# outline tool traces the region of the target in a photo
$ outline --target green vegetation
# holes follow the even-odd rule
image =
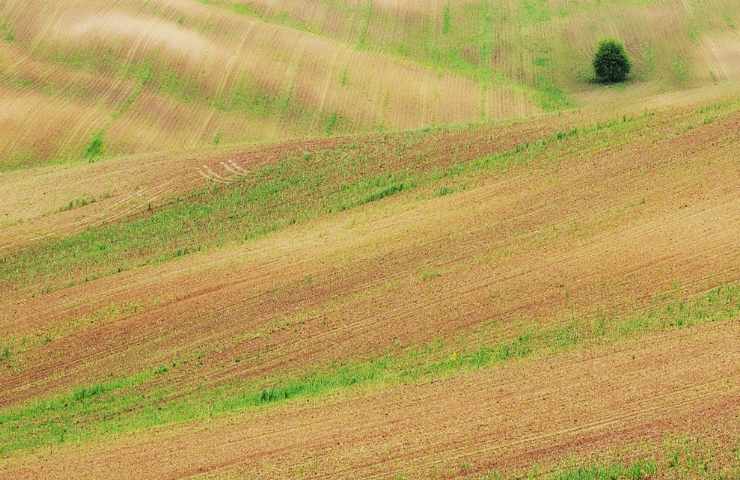
[[[606,465],[597,465],[585,466],[569,469],[553,474],[550,478],[553,480],[640,480],[651,478],[657,471],[656,461],[652,460],[639,460],[629,465],[617,463]]]
[[[596,81],[603,83],[615,83],[622,82],[626,80],[631,70],[631,63],[629,59],[622,43],[616,40],[609,39],[600,41],[593,62]]]
[[[68,204],[58,210],[61,212],[73,210],[84,207],[91,204],[96,203],[97,199],[91,196],[86,196],[77,198],[69,202]]]
[[[434,196],[439,197],[440,197],[452,194],[456,191],[453,187],[443,186],[434,191]]]
[[[335,112],[328,117],[325,124],[324,131],[327,136],[331,136],[334,132],[340,119],[339,115]]]
[[[66,238],[49,240],[30,247],[0,262],[0,281],[13,285],[44,285],[47,291],[144,265],[157,263],[230,242],[250,241],[285,227],[328,213],[342,211],[422,187],[430,188],[430,194],[457,178],[486,174],[501,174],[512,168],[536,161],[551,162],[587,146],[592,151],[611,148],[630,142],[634,135],[644,135],[653,118],[650,114],[637,117],[625,117],[548,134],[536,140],[522,143],[510,149],[469,160],[468,145],[458,144],[442,165],[410,153],[436,132],[429,130],[392,135],[371,143],[345,143],[335,148],[303,154],[293,154],[276,163],[262,167],[246,175],[233,185],[213,185],[178,198],[162,208],[125,222],[92,228]],[[737,103],[725,103],[712,112],[714,122],[737,109]],[[681,119],[676,117],[669,127],[683,133],[685,127]],[[687,112],[688,117],[702,117],[694,123],[700,124],[706,115]],[[450,192],[437,190],[437,195]]]
[[[460,116],[437,112],[434,120],[419,109],[409,111],[402,101],[389,102],[399,81],[446,79],[421,96],[411,93],[412,104],[435,102],[433,94],[452,101],[460,94],[464,121],[504,117],[538,107],[545,111],[561,111],[600,96],[582,96],[583,82],[592,79],[590,52],[572,46],[573,39],[591,43],[605,23],[630,46],[634,62],[633,79],[664,82],[670,90],[706,82],[706,66],[697,61],[705,34],[735,29],[738,7],[728,0],[707,0],[701,9],[688,9],[676,14],[676,22],[661,22],[672,6],[643,0],[587,0],[554,4],[544,0],[439,2],[426,10],[404,5],[394,8],[368,1],[316,1],[310,16],[293,1],[269,9],[266,3],[235,0],[200,0],[199,13],[217,9],[228,21],[223,32],[215,32],[206,15],[171,15],[168,9],[147,2],[146,17],[224,51],[225,58],[256,46],[260,52],[253,61],[236,60],[228,76],[218,83],[220,63],[203,60],[196,54],[183,63],[177,48],[161,47],[157,40],[129,55],[111,38],[92,48],[81,48],[73,41],[55,41],[53,36],[43,35],[33,42],[16,32],[35,31],[38,14],[20,18],[0,18],[0,44],[10,43],[35,63],[45,64],[51,74],[40,76],[24,64],[7,70],[0,80],[0,85],[31,104],[37,99],[21,94],[29,90],[48,99],[43,106],[61,122],[72,121],[76,128],[59,129],[41,125],[32,135],[15,135],[14,128],[25,128],[19,121],[4,139],[7,150],[0,169],[14,169],[49,163],[91,161],[120,154],[180,148],[185,137],[190,145],[209,146],[219,130],[230,144],[290,137],[375,130],[380,124],[390,129],[459,120]],[[347,45],[371,53],[399,79],[380,74],[372,94],[359,79],[367,75],[365,62],[330,63],[333,53],[318,59],[318,69],[284,55],[271,56],[267,45],[252,45],[253,38],[242,49],[239,28],[244,16],[254,17],[269,32],[269,22],[297,41],[312,38],[331,50]],[[97,154],[102,144],[90,138],[89,123],[77,125],[74,110],[94,104],[99,106],[84,115],[106,132],[104,155]],[[189,123],[201,115],[212,115],[208,133]],[[149,124],[161,135],[138,135]],[[164,114],[148,116],[155,112],[145,102],[155,106]],[[639,15],[650,8],[656,11],[650,15]],[[323,71],[330,77],[325,81],[319,78]],[[467,83],[469,88],[449,87]]]
[[[540,467],[536,466],[525,472],[513,475],[503,475],[496,470],[476,478],[480,480],[500,480],[518,478],[541,478],[547,480],[638,480],[658,478],[683,479],[729,480],[736,478],[740,470],[740,463],[733,464],[733,458],[727,458],[727,446],[714,442],[708,442],[696,437],[670,434],[664,437],[662,441],[652,445],[640,442],[619,449],[624,453],[608,452],[594,454],[598,458],[577,459],[569,460],[543,473]],[[722,465],[726,460],[730,460],[730,465]]]
[[[624,318],[604,319],[585,318],[568,324],[532,331],[528,330],[510,339],[462,352],[450,351],[440,342],[371,360],[349,363],[291,378],[274,378],[189,392],[173,391],[166,387],[146,388],[148,382],[156,376],[170,374],[180,363],[163,366],[125,378],[75,389],[70,394],[0,411],[0,455],[55,443],[86,440],[106,435],[149,428],[154,426],[191,421],[277,404],[294,399],[314,397],[361,386],[384,385],[422,381],[489,367],[513,360],[542,355],[597,343],[612,343],[648,333],[691,327],[711,322],[735,321],[740,313],[740,284],[731,284],[711,290],[694,300],[676,300]]]
[[[84,158],[90,162],[93,162],[103,155],[104,149],[104,143],[103,132],[101,131],[94,134],[90,142],[86,148],[84,154]]]
[[[5,346],[1,348],[0,349],[0,363],[6,362],[6,363],[10,361],[12,354],[10,347]]]
[[[452,26],[452,19],[450,7],[449,3],[445,5],[443,10],[442,33],[447,34],[451,32]]]
[[[98,384],[93,386],[80,388],[74,391],[72,395],[72,400],[79,402],[93,397],[104,393],[111,388],[108,385]]]
[[[8,43],[13,43],[15,40],[15,35],[14,30],[11,25],[4,21],[0,20],[0,38]]]

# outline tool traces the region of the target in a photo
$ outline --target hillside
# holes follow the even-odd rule
[[[157,153],[6,172],[0,179],[6,202],[0,265],[0,389],[0,478],[151,478],[496,478],[528,475],[540,478],[597,478],[600,471],[622,478],[732,478],[738,474],[740,374],[740,244],[740,105],[737,84],[654,97],[607,112],[597,107],[521,120],[190,151],[186,154]]]
[[[740,472],[740,1],[722,0],[0,0],[0,479],[349,479],[736,480]],[[606,37],[623,43],[633,68],[626,82],[606,85],[592,79],[594,49]]]
[[[740,6],[736,0],[461,0],[457,1],[323,0],[121,0],[2,0],[0,10],[0,171],[50,164],[68,164],[133,153],[172,152],[212,146],[326,136],[355,132],[385,132],[436,125],[519,118],[578,107],[635,102],[653,95],[738,80]],[[630,86],[605,89],[591,82],[590,63],[596,41],[605,35],[623,38],[636,66]]]

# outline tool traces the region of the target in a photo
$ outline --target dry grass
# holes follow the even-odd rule
[[[735,77],[732,45],[726,41],[738,19],[738,7],[729,0],[714,0],[699,13],[686,9],[680,0],[646,4],[631,1],[579,2],[412,1],[281,2],[216,0],[206,3],[175,1],[154,4],[140,0],[128,0],[111,5],[103,0],[11,1],[0,6],[0,85],[9,103],[0,106],[2,169],[81,159],[93,134],[105,130],[105,155],[168,150],[199,146],[382,129],[397,129],[515,117],[582,104],[598,103],[623,96],[618,90],[603,91],[588,83],[591,46],[604,34],[623,38],[635,59],[637,84],[629,88],[635,98]]]

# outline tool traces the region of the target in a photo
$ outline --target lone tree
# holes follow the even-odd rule
[[[608,39],[600,41],[593,63],[595,73],[597,81],[603,83],[615,83],[625,81],[631,69],[631,64],[629,59],[621,42],[614,40]]]

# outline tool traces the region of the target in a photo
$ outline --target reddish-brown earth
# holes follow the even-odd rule
[[[230,244],[160,264],[141,267],[31,297],[21,288],[0,299],[0,338],[28,339],[0,369],[0,408],[18,406],[78,387],[180,361],[165,377],[141,388],[171,387],[172,398],[218,386],[306,372],[332,364],[371,358],[442,339],[449,349],[508,339],[520,333],[603,312],[608,319],[633,314],[657,303],[667,291],[681,300],[740,279],[740,115],[736,110],[707,122],[696,106],[658,112],[647,129],[611,143],[564,142],[524,164],[457,178],[462,190],[441,197],[433,194],[442,182],[336,214],[328,214],[243,244]],[[186,478],[201,475],[256,478],[388,477],[399,473],[415,478],[450,478],[497,468],[510,472],[637,441],[656,442],[675,431],[733,443],[739,434],[740,331],[735,318],[723,323],[655,334],[621,343],[530,359],[423,384],[375,386],[201,422],[13,454],[0,462],[0,478]],[[54,228],[60,236],[100,221],[124,221],[143,212],[138,199],[111,217],[105,200],[80,209],[78,219],[68,212],[44,216],[43,187],[57,188],[54,199],[70,194],[59,181],[76,171],[124,182],[123,191],[161,195],[154,208],[165,208],[168,199],[204,184],[196,166],[207,165],[225,181],[239,168],[253,168],[305,150],[337,148],[342,142],[365,141],[368,149],[392,143],[403,137],[381,136],[359,140],[350,138],[256,148],[246,152],[198,153],[175,170],[165,157],[125,173],[131,158],[31,175],[26,196],[34,206],[26,221],[2,232],[9,251],[32,244],[32,231]],[[500,151],[573,125],[571,117],[493,130],[443,131],[420,136],[410,154],[392,157],[408,167],[418,159],[439,166]]]
[[[412,195],[297,226],[249,245],[230,247],[154,267],[142,268],[7,306],[2,331],[20,337],[46,331],[111,305],[136,305],[134,312],[112,320],[68,328],[53,341],[24,353],[20,370],[0,369],[0,380],[6,393],[0,401],[4,406],[46,392],[172,360],[186,352],[203,352],[207,369],[192,380],[190,371],[180,380],[218,382],[234,377],[249,378],[275,370],[302,370],[307,365],[383,352],[391,348],[448,337],[491,321],[504,325],[513,320],[553,322],[563,314],[631,310],[647,304],[655,295],[679,286],[685,294],[698,293],[738,278],[740,259],[737,240],[740,230],[740,206],[738,164],[734,155],[740,147],[740,117],[734,116],[661,142],[603,149],[586,160],[579,154],[494,177],[458,194],[420,201]],[[247,361],[237,366],[230,361],[237,357]]]
[[[398,473],[415,478],[456,478],[495,469],[507,470],[549,463],[564,455],[581,455],[636,440],[659,441],[664,434],[676,432],[702,434],[729,442],[740,436],[740,330],[735,322],[658,335],[612,347],[523,362],[423,384],[408,385],[289,404],[263,413],[252,413],[140,435],[129,435],[104,446],[71,447],[41,451],[32,457],[8,461],[0,470],[10,478],[101,478],[176,479],[204,475],[231,478],[386,478]]]

